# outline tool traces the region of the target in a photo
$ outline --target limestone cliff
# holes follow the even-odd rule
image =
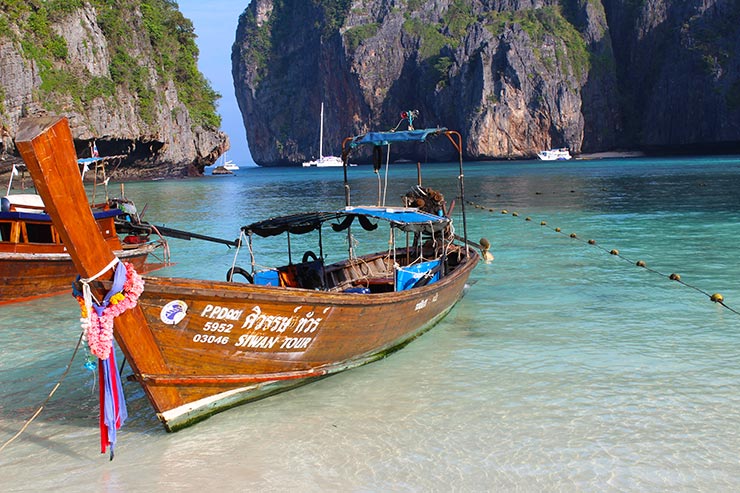
[[[623,116],[624,139],[648,150],[710,152],[737,151],[740,140],[740,2],[733,0],[651,0],[642,2],[610,0],[603,0],[612,34],[618,78],[619,95]]]
[[[718,142],[740,142],[736,48],[738,39],[737,3],[730,0],[445,0],[363,0],[288,2],[277,0],[253,0],[240,19],[232,55],[235,88],[254,160],[264,166],[298,163],[318,154],[319,106],[325,102],[325,147],[337,154],[342,137],[371,129],[395,127],[401,110],[416,109],[420,112],[419,126],[446,125],[462,131],[468,159],[530,158],[543,148],[566,146],[576,153],[628,148],[671,148],[676,145],[698,146]],[[446,159],[432,147],[432,158]]]
[[[101,156],[126,154],[127,158],[117,169],[118,178],[132,178],[195,175],[229,148],[228,137],[218,129],[220,121],[215,111],[216,94],[197,70],[197,55],[192,24],[180,14],[175,3],[168,0],[124,0],[113,4],[100,0],[74,0],[33,3],[2,0],[0,6],[0,120],[7,133],[2,151],[5,158],[13,154],[11,139],[21,116],[48,114],[64,115],[69,118],[79,157],[89,157],[93,141]]]

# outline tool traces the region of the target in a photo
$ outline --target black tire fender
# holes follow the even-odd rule
[[[304,263],[308,262],[310,260],[314,261],[318,260],[318,258],[316,254],[312,251],[308,250],[303,254],[302,261]]]
[[[226,278],[227,282],[236,282],[233,279],[234,275],[238,274],[244,277],[248,283],[253,283],[253,277],[249,272],[242,268],[237,266],[238,267],[231,267],[227,273]]]

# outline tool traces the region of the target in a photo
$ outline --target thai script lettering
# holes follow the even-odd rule
[[[309,311],[303,317],[296,315],[303,307],[299,306],[294,309],[294,316],[277,316],[264,314],[259,306],[254,306],[251,313],[245,317],[242,327],[244,329],[256,331],[265,331],[282,333],[293,326],[293,333],[313,333],[320,325],[322,318],[314,318],[314,311]]]
[[[430,300],[427,298],[424,299],[419,301],[415,306],[415,311],[417,311],[425,308],[428,304]],[[438,294],[435,294],[431,300],[432,303],[435,303],[438,299]]]
[[[250,309],[237,309],[208,304],[201,311],[200,316],[209,320],[202,325],[202,333],[194,335],[193,342],[210,344],[227,344],[230,338],[221,334],[233,334],[232,343],[234,347],[255,350],[296,351],[301,352],[306,350],[315,338],[307,335],[316,333],[331,308],[325,307],[320,312],[311,307],[297,306],[293,307],[292,314],[278,315],[263,311],[262,306],[256,305]],[[238,338],[233,332],[244,332]],[[242,330],[238,330],[240,320]],[[224,321],[232,321],[237,323],[233,324]]]

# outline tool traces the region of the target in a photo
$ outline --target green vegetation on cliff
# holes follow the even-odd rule
[[[369,23],[349,28],[344,34],[344,35],[349,51],[354,52],[362,42],[376,35],[380,26],[378,23]]]
[[[157,93],[152,85],[149,62],[153,64],[161,82],[172,81],[177,89],[179,99],[184,103],[193,121],[206,127],[217,128],[220,124],[220,118],[216,111],[216,102],[220,96],[197,69],[198,52],[192,23],[180,13],[174,0],[60,0],[53,0],[29,2],[25,0],[0,0],[0,35],[10,36],[21,45],[24,55],[36,62],[42,82],[40,89],[45,101],[58,101],[55,95],[70,98],[73,104],[82,108],[95,97],[106,97],[112,105],[117,88],[121,87],[138,95],[139,114],[145,122],[152,123],[155,119]],[[65,38],[53,30],[54,23],[84,8],[86,2],[95,9],[98,24],[105,35],[110,56],[108,76],[95,77],[85,71],[72,71],[65,62],[68,56]],[[149,46],[135,47],[137,19],[131,13],[141,11],[144,30]],[[136,55],[142,51],[151,53],[151,62]]]
[[[339,31],[339,30],[343,25],[346,17],[350,9],[351,4],[351,0],[313,0],[313,2],[322,8],[324,15],[324,20],[323,24],[322,37],[327,38]]]
[[[434,23],[425,22],[418,17],[413,16],[412,13],[418,11],[424,4],[420,2],[409,2],[409,10],[405,15],[406,19],[403,26],[404,30],[420,40],[419,58],[421,62],[429,67],[432,85],[438,88],[443,88],[449,83],[448,74],[452,61],[447,51],[454,50],[466,35],[469,29],[477,20],[469,3],[462,0],[454,0],[444,14],[440,22]]]
[[[246,35],[250,41],[248,44],[243,45],[243,51],[242,56],[245,63],[249,66],[253,67],[255,74],[255,85],[266,75],[268,63],[272,47],[272,38],[271,30],[272,18],[260,26],[257,22],[252,9],[246,9],[240,19],[240,24],[246,25]]]
[[[544,42],[547,35],[563,42],[555,44],[555,54],[557,62],[564,68],[569,68],[573,76],[580,80],[588,71],[590,66],[589,53],[586,42],[579,32],[563,15],[560,6],[548,6],[540,8],[498,12],[494,11],[488,13],[488,22],[486,26],[492,34],[499,36],[507,29],[514,25],[520,26],[537,46],[541,46]],[[546,65],[550,62],[543,58],[540,49],[535,47],[535,53]],[[561,48],[565,47],[565,53]]]

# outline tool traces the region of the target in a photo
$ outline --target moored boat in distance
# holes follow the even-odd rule
[[[234,175],[233,171],[227,169],[223,166],[217,166],[212,170],[211,174],[214,175]]]
[[[175,431],[232,406],[266,396],[383,358],[411,341],[442,319],[463,295],[469,276],[481,257],[467,240],[461,139],[459,133],[441,128],[373,133],[347,139],[343,142],[345,207],[337,210],[303,212],[254,222],[241,228],[243,251],[251,268],[232,267],[227,274],[227,281],[147,277],[137,305],[116,316],[114,336],[163,425],[169,431]],[[100,235],[87,234],[94,225],[89,209],[85,207],[83,187],[72,187],[74,172],[73,147],[66,120],[47,117],[22,121],[15,141],[83,278],[102,276],[89,284],[99,298],[109,289],[114,254]],[[410,187],[401,204],[388,206],[383,199],[370,206],[352,205],[346,163],[353,149],[363,145],[382,146],[404,142],[423,143],[434,137],[448,139],[459,154],[459,169],[454,171],[460,203],[462,237],[453,231],[451,212],[441,192],[423,187],[420,181]],[[253,241],[285,235],[286,262],[263,270],[254,269],[267,259],[254,260],[259,250]],[[304,242],[315,245],[294,261],[293,254]],[[324,233],[343,234],[342,240],[324,241]],[[344,251],[329,254],[324,250],[332,245]],[[367,234],[367,243],[357,241]],[[327,263],[326,258],[342,259]]]
[[[323,131],[324,109],[324,105],[322,101],[320,113],[320,124],[319,147],[319,157],[314,160],[310,160],[302,163],[302,167],[341,167],[344,165],[341,157],[331,155],[327,156],[323,156]]]
[[[210,169],[212,175],[231,175],[235,174],[235,172],[240,170],[240,167],[231,160],[227,159],[226,152],[218,158],[218,159],[213,165],[206,167],[206,171]]]
[[[566,148],[555,148],[553,149],[540,151],[538,154],[538,159],[548,161],[561,160],[570,160],[572,157],[568,149]]]
[[[222,165],[224,169],[232,172],[240,170],[240,167],[237,165],[231,160],[226,160],[223,165]]]
[[[302,167],[342,167],[343,163],[340,157],[336,156],[322,156],[317,159],[305,162],[302,165]]]

